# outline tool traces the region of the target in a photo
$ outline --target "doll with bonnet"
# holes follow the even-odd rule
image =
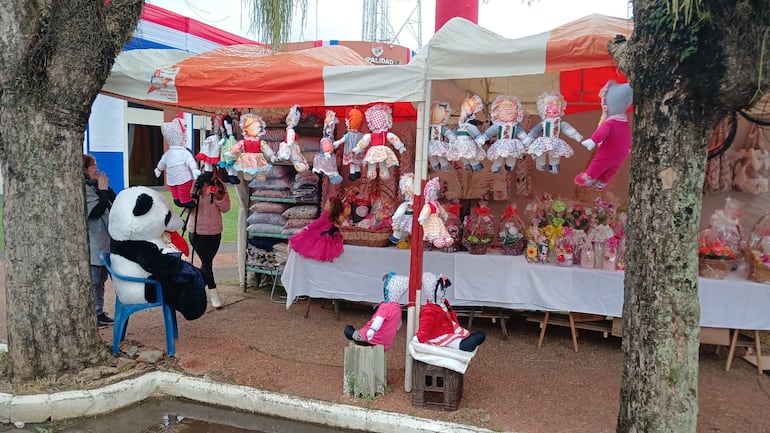
[[[492,163],[491,172],[499,173],[504,162],[506,171],[513,171],[517,159],[526,155],[526,149],[522,142],[527,139],[527,134],[519,125],[524,116],[520,101],[516,96],[504,95],[498,95],[490,106],[492,126],[486,130],[483,135],[487,140],[492,137],[498,137],[487,151],[487,157]]]
[[[575,184],[582,187],[592,187],[597,190],[603,190],[630,155],[632,141],[631,130],[625,113],[632,103],[633,92],[629,84],[619,84],[610,79],[600,91],[602,111],[602,117],[598,127],[590,137],[581,143],[590,151],[597,145],[596,152],[585,171],[578,174],[574,179]]]
[[[562,132],[569,137],[579,142],[583,140],[582,135],[567,122],[560,119],[565,113],[567,102],[559,92],[544,92],[537,99],[537,108],[542,121],[532,129],[523,144],[528,148],[528,152],[535,160],[537,170],[545,171],[547,167],[551,173],[556,174],[560,172],[560,158],[565,157],[571,157],[574,153],[573,148],[560,137]]]
[[[414,194],[413,187],[414,177],[413,173],[406,173],[401,176],[399,183],[399,188],[404,200],[397,208],[392,217],[392,225],[393,231],[389,241],[395,245],[405,240],[407,236],[411,234],[412,228]]]
[[[291,161],[294,167],[297,172],[303,172],[308,170],[309,166],[300,149],[295,130],[301,118],[302,110],[299,105],[293,105],[290,109],[286,117],[286,137],[285,141],[280,143],[278,152],[273,156],[271,156],[271,162],[284,161]]]
[[[324,174],[328,176],[332,184],[340,184],[343,180],[338,171],[336,156],[334,152],[335,148],[333,144],[334,132],[338,121],[336,114],[333,110],[327,110],[324,121],[323,136],[320,141],[321,151],[315,156],[312,171],[319,174]]]
[[[451,109],[448,103],[435,101],[431,104],[430,115],[429,137],[428,148],[428,157],[431,167],[435,170],[449,171],[452,167],[449,162],[447,156],[453,152],[455,136],[450,128],[446,124],[451,114]]]
[[[238,171],[243,172],[245,178],[250,179],[264,173],[272,168],[265,155],[272,156],[272,150],[267,143],[263,139],[266,132],[266,125],[262,117],[252,113],[246,113],[241,116],[240,125],[244,139],[238,141],[232,149],[230,154],[238,156],[233,166]]]
[[[222,128],[224,131],[219,141],[220,149],[220,160],[217,165],[221,168],[225,169],[227,173],[227,182],[234,184],[239,184],[240,180],[237,175],[237,170],[233,167],[238,156],[232,153],[235,146],[237,141],[234,133],[232,124],[233,120],[230,115],[225,115],[222,119]]]
[[[392,108],[383,104],[376,104],[366,110],[365,115],[370,132],[363,135],[353,152],[358,153],[366,149],[363,161],[368,165],[367,176],[370,180],[377,178],[378,170],[380,178],[386,180],[390,178],[388,167],[398,166],[399,162],[395,154],[387,145],[389,143],[402,154],[407,150],[397,135],[391,132],[392,124]]]
[[[335,149],[344,143],[342,165],[349,165],[349,181],[355,181],[361,177],[361,169],[363,162],[363,154],[353,152],[364,134],[360,130],[364,116],[362,112],[356,108],[354,108],[348,111],[345,122],[347,127],[347,131],[342,138],[333,142]]]
[[[357,330],[351,325],[347,325],[344,330],[344,335],[349,339],[360,345],[383,345],[386,351],[390,349],[401,325],[402,314],[400,300],[408,290],[409,280],[408,276],[400,276],[391,271],[383,277],[383,301],[377,308],[371,319],[361,328]]]
[[[201,174],[196,161],[191,151],[185,146],[186,132],[186,126],[183,118],[178,117],[161,125],[161,131],[169,146],[167,151],[163,154],[154,171],[155,177],[160,177],[163,171],[166,170],[166,183],[177,206],[187,208],[194,208],[196,203],[191,194],[193,183]]]
[[[444,208],[438,201],[440,189],[440,181],[438,177],[435,177],[426,183],[424,190],[424,203],[417,221],[423,226],[424,234],[424,241],[431,243],[438,248],[444,248],[452,245],[454,240],[447,230],[445,225],[448,215]]]
[[[478,95],[474,95],[463,100],[461,105],[458,123],[455,129],[456,142],[454,147],[455,151],[447,158],[451,161],[458,160],[462,161],[466,170],[480,171],[484,167],[481,161],[487,157],[483,147],[487,139],[472,122],[478,112],[482,111],[484,107],[482,100]]]

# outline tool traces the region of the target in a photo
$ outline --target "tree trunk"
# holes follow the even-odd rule
[[[5,31],[0,37],[0,150],[4,180],[4,215],[7,266],[5,282],[9,349],[9,374],[15,382],[46,376],[50,376],[104,362],[110,355],[97,332],[91,286],[83,184],[82,155],[84,132],[92,104],[108,75],[117,53],[135,28],[143,2],[139,0],[96,1],[92,0],[29,2],[25,0],[6,0],[0,4],[0,27]]]
[[[622,48],[609,48],[633,85],[635,109],[633,132],[627,262],[625,287],[622,378],[617,432],[662,432],[695,433],[697,424],[699,321],[697,236],[699,227],[708,139],[718,119],[728,112],[747,106],[758,83],[767,83],[767,76],[759,78],[759,42],[769,17],[767,2],[740,2],[720,0],[702,0],[701,11],[710,12],[710,17],[695,16],[688,25],[666,10],[666,3],[653,0],[635,0],[634,5],[635,27],[632,39]]]

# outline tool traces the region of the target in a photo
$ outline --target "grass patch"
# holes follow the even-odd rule
[[[230,198],[231,208],[229,212],[222,214],[223,220],[223,224],[222,243],[233,243],[237,242],[238,230],[238,213],[240,206],[234,186],[228,185],[228,194]],[[180,215],[183,209],[174,205],[169,191],[167,190],[163,192],[171,205],[173,214]]]

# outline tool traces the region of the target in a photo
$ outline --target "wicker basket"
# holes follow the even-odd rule
[[[505,243],[501,244],[502,255],[509,255],[516,256],[523,255],[526,246],[526,242],[523,238],[522,240],[512,243]]]
[[[760,260],[756,253],[750,252],[747,256],[747,260],[749,271],[748,278],[749,280],[761,283],[770,283],[770,267],[766,264]]]
[[[337,226],[342,234],[345,243],[353,245],[376,247],[385,247],[390,245],[390,240],[391,230],[384,230],[376,231],[360,228],[353,226]]]
[[[699,275],[702,277],[714,279],[724,279],[732,268],[733,260],[710,259],[701,257],[699,259]]]
[[[466,246],[467,246],[469,253],[473,255],[482,255],[486,254],[489,247],[491,243],[472,243],[468,242]]]

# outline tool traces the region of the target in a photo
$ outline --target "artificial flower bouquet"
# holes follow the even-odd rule
[[[525,231],[525,236],[527,240],[525,253],[525,257],[528,263],[548,263],[549,247],[547,238],[540,228],[535,225],[530,225]]]
[[[500,227],[498,234],[498,240],[500,241],[503,254],[508,255],[523,255],[526,242],[524,238],[524,224],[518,213],[518,210],[515,204],[509,204],[505,209],[501,218]]]
[[[490,211],[485,201],[482,200],[472,209],[471,214],[465,217],[463,236],[463,245],[468,249],[471,254],[485,254],[493,239],[495,231],[494,222],[490,214]]]

